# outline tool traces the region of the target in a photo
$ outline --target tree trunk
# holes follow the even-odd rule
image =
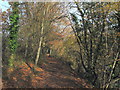
[[[43,16],[41,27],[41,35],[39,43],[39,45],[36,58],[35,63],[36,66],[38,62],[38,60],[39,60],[42,47],[43,37],[44,29],[44,25],[45,21],[44,23],[45,19],[45,14],[46,16],[49,9],[49,4],[46,9],[45,11],[44,9]],[[46,3],[45,2],[45,4],[46,4]]]
[[[25,52],[25,58],[27,58],[28,48],[28,41],[27,39],[25,46],[26,47]]]
[[[43,37],[44,36],[41,36],[40,39],[39,44],[39,45],[36,58],[35,63],[36,66],[38,62],[40,55],[42,46],[41,48],[42,45]],[[41,35],[42,35],[43,35],[44,25],[44,18],[43,20],[41,30]]]

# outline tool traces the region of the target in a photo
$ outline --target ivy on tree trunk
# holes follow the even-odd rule
[[[19,8],[18,10],[19,3],[18,2],[14,2],[13,4],[12,2],[12,12],[9,18],[10,20],[10,25],[8,31],[9,29],[9,48],[11,53],[8,63],[9,61],[9,66],[12,67],[13,67],[13,62],[14,62],[16,54],[15,56],[15,53],[18,45],[17,42],[17,38],[18,34],[17,36],[18,30],[19,25],[18,27],[19,17]]]

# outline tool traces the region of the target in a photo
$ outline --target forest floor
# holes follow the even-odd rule
[[[71,70],[67,65],[60,60],[55,59],[57,58],[48,57],[45,62],[45,63],[42,64],[41,67],[35,67],[35,71],[37,71],[37,73],[35,74],[33,73],[26,63],[23,62],[18,64],[17,62],[16,64],[16,68],[12,71],[6,73],[6,75],[5,76],[3,72],[3,88],[92,88],[92,86],[87,83],[86,82],[84,79],[80,78],[77,77]],[[32,68],[34,65],[35,64],[29,63],[29,64]]]

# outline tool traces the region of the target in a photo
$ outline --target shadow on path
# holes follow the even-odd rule
[[[47,88],[47,87],[51,88],[49,87],[54,88],[90,88],[91,86],[86,83],[83,79],[78,78],[73,75],[73,73],[71,73],[71,70],[66,64],[62,63],[64,62],[55,58],[49,58],[49,56],[46,60],[46,64],[45,62],[42,66],[42,69],[48,73],[47,75],[43,76],[43,77],[45,81],[43,85],[43,87]]]

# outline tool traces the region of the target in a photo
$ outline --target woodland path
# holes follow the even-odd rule
[[[3,86],[6,87],[20,87],[18,88],[22,87],[27,88],[33,87],[31,88],[91,88],[93,87],[88,84],[87,84],[85,80],[80,78],[77,78],[75,74],[74,76],[74,73],[72,73],[70,68],[64,63],[60,60],[54,59],[56,58],[47,57],[47,59],[46,59],[44,64],[41,65],[41,69],[40,67],[36,67],[35,69],[37,72],[37,73],[35,76],[33,73],[30,69],[25,63],[18,65],[17,66],[18,68],[11,73],[10,78],[12,80],[7,81],[3,79]],[[31,62],[30,64],[31,68],[33,65]]]

